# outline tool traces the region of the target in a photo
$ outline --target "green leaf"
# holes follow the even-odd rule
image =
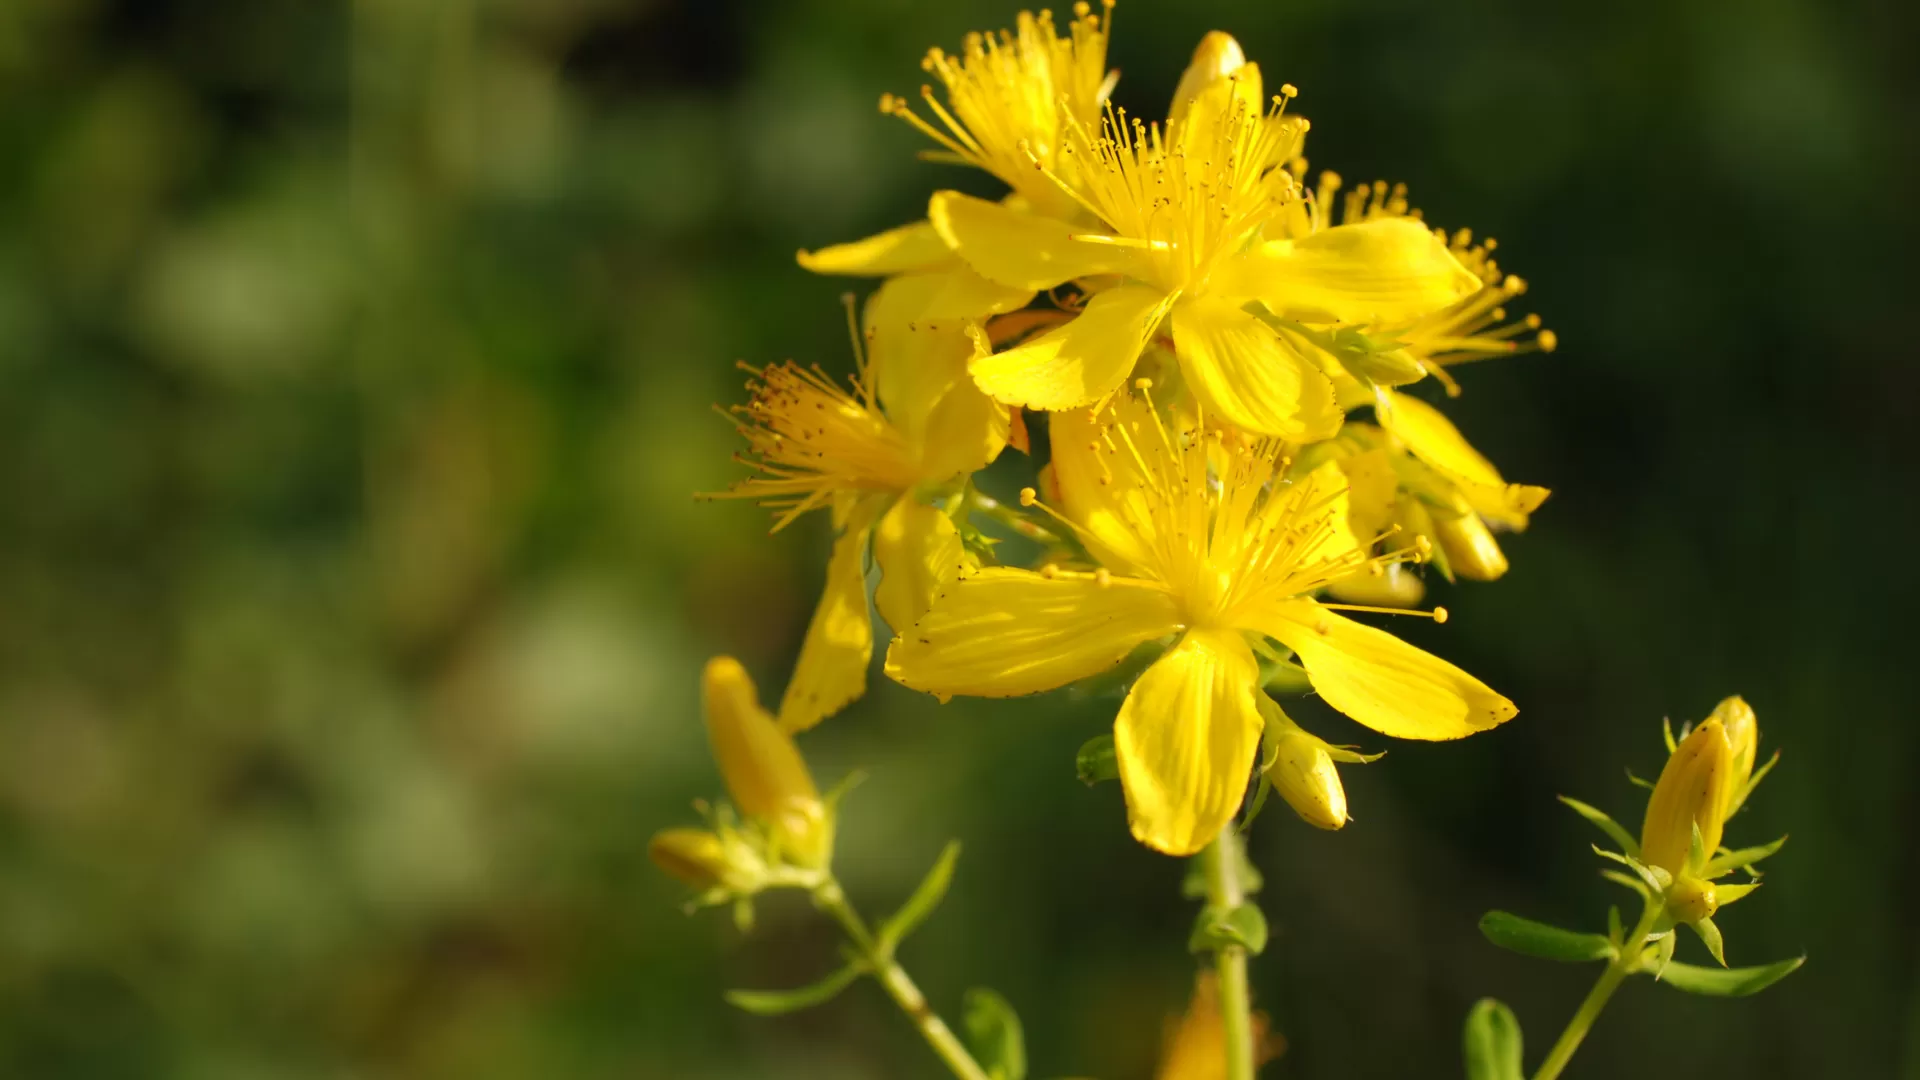
[[[877,936],[879,950],[883,955],[889,953],[928,917],[943,899],[950,884],[960,850],[960,842],[955,840],[948,843],[935,863],[902,907],[880,925]]]
[[[1643,882],[1634,876],[1615,870],[1608,869],[1601,871],[1601,876],[1634,892],[1644,900],[1648,897],[1648,891]]]
[[[1244,903],[1228,911],[1210,906],[1202,910],[1195,923],[1189,942],[1190,951],[1197,953],[1216,951],[1229,946],[1242,946],[1253,956],[1263,952],[1269,937],[1269,929],[1263,913],[1252,903]]]
[[[1604,935],[1571,931],[1494,909],[1486,913],[1479,922],[1480,931],[1493,944],[1518,953],[1544,959],[1565,962],[1581,962],[1609,959],[1615,955],[1614,945]]]
[[[1806,958],[1802,956],[1768,965],[1727,969],[1718,969],[1675,962],[1667,964],[1662,981],[1684,992],[1707,996],[1742,997],[1757,993],[1787,976],[1802,966]]]
[[[1114,740],[1112,734],[1102,734],[1090,739],[1081,746],[1076,756],[1076,773],[1081,782],[1091,788],[1101,782],[1117,779],[1119,774]]]
[[[1747,868],[1777,852],[1789,838],[1784,836],[1770,844],[1730,851],[1707,861],[1704,872],[1705,876],[1712,877],[1737,868]]]
[[[829,1001],[864,973],[864,967],[855,963],[850,963],[814,983],[797,989],[782,991],[733,990],[724,995],[727,1002],[747,1012],[765,1016],[776,1016],[823,1004]]]
[[[1483,998],[1471,1008],[1463,1033],[1463,1054],[1467,1080],[1523,1080],[1523,1050],[1521,1029],[1512,1009],[1494,998]]]
[[[1656,893],[1663,892],[1672,882],[1671,875],[1663,868],[1651,866],[1642,863],[1636,858],[1624,855],[1593,845],[1593,849],[1597,854],[1626,866],[1649,888]]]
[[[1623,827],[1602,811],[1590,805],[1562,794],[1558,800],[1598,827],[1628,855],[1637,859],[1640,853],[1638,844],[1632,835]]]
[[[1027,1070],[1023,1030],[1017,1015],[1005,998],[990,989],[976,988],[968,991],[963,998],[963,1022],[969,1047],[978,1062],[997,1080],[1024,1080]]]

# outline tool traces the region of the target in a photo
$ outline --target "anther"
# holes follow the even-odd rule
[[[1052,563],[1046,563],[1040,569],[1040,573],[1043,578],[1047,580],[1053,580],[1057,578],[1059,572],[1057,566]]]
[[[1037,493],[1035,489],[1031,487],[1023,487],[1019,493],[1019,498],[1020,504],[1024,507],[1034,507],[1037,503]]]
[[[1557,335],[1549,329],[1540,331],[1536,339],[1537,344],[1542,352],[1553,352],[1557,346]]]
[[[1147,377],[1141,377],[1136,379],[1134,385],[1136,389],[1145,390],[1151,389],[1153,385],[1152,379]]]
[[[1444,606],[1436,606],[1433,610],[1432,617],[1437,624],[1443,624],[1449,619],[1449,612]]]
[[[1102,567],[1096,570],[1094,576],[1097,586],[1101,588],[1106,588],[1110,586],[1112,581],[1112,576],[1110,572],[1107,568]]]
[[[1299,92],[1293,84],[1288,83],[1282,85],[1280,89],[1280,96],[1288,99],[1296,97]]]

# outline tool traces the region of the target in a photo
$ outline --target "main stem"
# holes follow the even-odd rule
[[[1216,950],[1219,1003],[1226,1043],[1226,1080],[1254,1080],[1255,1071],[1247,956],[1244,946],[1228,944]],[[1239,861],[1232,847],[1237,841],[1230,821],[1218,838],[1201,853],[1209,905],[1225,913],[1244,903],[1245,893],[1239,878]]]
[[[883,950],[861,917],[850,905],[837,881],[829,880],[814,891],[815,904],[839,923],[878,980],[954,1075],[962,1080],[991,1080],[990,1076],[975,1060],[947,1025],[931,1008],[924,995],[888,950]]]
[[[1636,968],[1644,951],[1646,935],[1651,931],[1662,909],[1662,903],[1650,900],[1638,923],[1624,940],[1618,955],[1608,964],[1550,1051],[1535,1075],[1534,1080],[1556,1080],[1570,1060],[1617,988]]]

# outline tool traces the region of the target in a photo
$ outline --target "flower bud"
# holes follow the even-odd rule
[[[1204,36],[1176,87],[1169,115],[1176,120],[1184,116],[1191,101],[1216,80],[1230,75],[1247,62],[1242,48],[1232,36],[1220,31],[1211,31]]]
[[[663,870],[696,890],[707,890],[720,885],[728,879],[730,870],[726,846],[719,836],[710,831],[692,828],[670,828],[657,833],[650,842],[648,852],[651,859]]]
[[[1339,601],[1361,605],[1411,608],[1424,598],[1424,582],[1405,563],[1375,564],[1367,569],[1350,574],[1331,583],[1329,593]]]
[[[1457,517],[1447,517],[1437,513],[1433,515],[1433,533],[1455,574],[1471,580],[1492,581],[1504,575],[1509,565],[1495,538],[1485,523],[1477,514],[1470,512]]]
[[[707,724],[713,752],[732,799],[742,813],[765,823],[780,842],[782,851],[802,866],[823,863],[831,840],[827,813],[796,745],[759,702],[754,684],[738,660],[723,655],[708,662],[703,681]]]
[[[1710,718],[1720,722],[1725,729],[1731,753],[1730,767],[1724,785],[1725,808],[1722,817],[1730,817],[1739,807],[1756,758],[1758,735],[1756,714],[1741,696],[1736,695],[1724,699],[1716,707]]]
[[[1342,828],[1348,819],[1346,798],[1331,749],[1327,743],[1297,726],[1276,707],[1264,711],[1268,722],[1266,777],[1280,795],[1305,822],[1321,829],[1336,830]]]
[[[1666,900],[1668,911],[1677,922],[1692,924],[1717,912],[1719,906],[1714,883],[1689,875],[1681,875],[1667,891]]]
[[[1710,718],[1678,745],[1664,768],[1649,800],[1641,838],[1641,860],[1648,865],[1661,867],[1678,879],[1685,868],[1694,828],[1697,824],[1703,845],[1709,856],[1719,846],[1724,824],[1724,784],[1732,763],[1732,754],[1722,722]]]

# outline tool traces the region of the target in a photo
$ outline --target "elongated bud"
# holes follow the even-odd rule
[[[1498,579],[1508,570],[1509,564],[1491,531],[1477,514],[1468,513],[1458,517],[1433,516],[1434,535],[1444,551],[1451,567],[1458,576],[1473,580],[1490,581]]]
[[[766,823],[782,843],[782,850],[796,862],[814,866],[823,860],[831,837],[826,810],[796,745],[760,704],[752,679],[736,659],[723,655],[708,662],[703,681],[707,724],[713,752],[732,799],[741,812]]]
[[[1757,716],[1741,696],[1735,695],[1720,701],[1710,718],[1721,722],[1726,732],[1731,754],[1730,766],[1724,786],[1725,807],[1723,817],[1730,817],[1742,804],[1744,790],[1751,775],[1757,752],[1758,737]]]
[[[696,890],[705,890],[720,885],[728,876],[727,848],[719,836],[709,831],[695,828],[670,828],[657,833],[650,842],[648,852],[651,859],[663,870]]]
[[[1192,100],[1216,80],[1230,75],[1246,63],[1245,54],[1235,38],[1221,31],[1211,31],[1203,37],[1176,88],[1169,114],[1170,118],[1177,120],[1184,116]]]
[[[1329,588],[1329,593],[1341,602],[1373,606],[1412,607],[1420,603],[1425,593],[1424,581],[1404,563],[1376,564],[1367,569],[1350,574],[1333,582]]]
[[[1338,830],[1346,824],[1348,817],[1346,796],[1336,768],[1333,748],[1317,737],[1299,727],[1263,694],[1262,713],[1266,720],[1266,777],[1280,795],[1305,822],[1322,829]]]
[[[1678,879],[1686,867],[1694,826],[1698,826],[1703,846],[1709,857],[1719,845],[1724,823],[1724,785],[1733,760],[1724,725],[1717,719],[1708,719],[1677,746],[1663,770],[1649,801],[1641,839],[1642,862],[1661,867]]]

